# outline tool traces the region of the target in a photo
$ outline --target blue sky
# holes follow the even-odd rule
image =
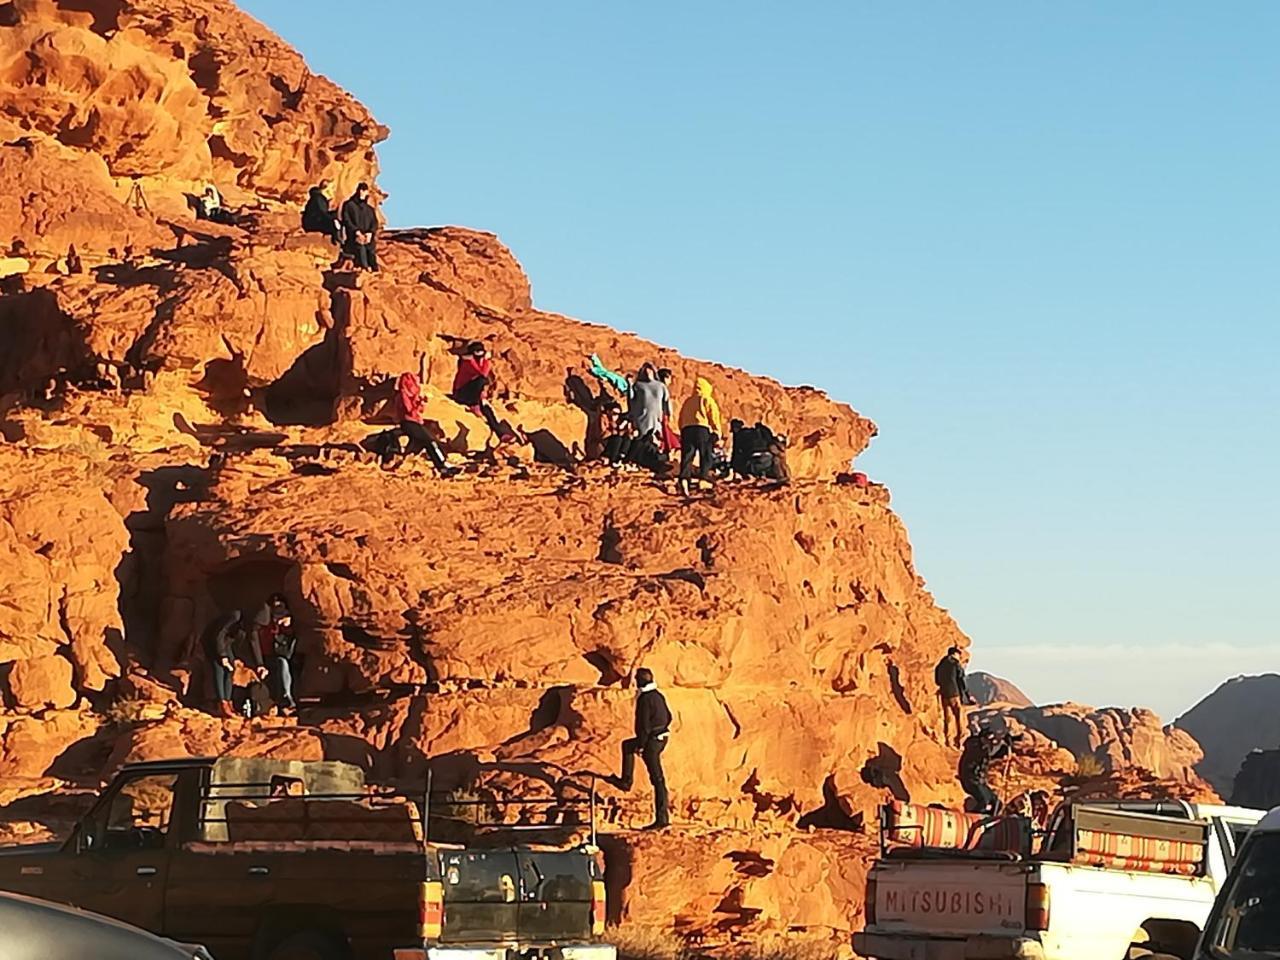
[[[891,488],[932,591],[974,639],[974,666],[1006,674],[1036,699],[1151,705],[1170,720],[1229,675],[1278,669],[1280,542],[1277,368],[1280,364],[1280,4],[1259,0],[1232,3],[858,2],[437,3],[241,0],[393,129],[379,152],[394,225],[462,224],[498,232],[529,270],[539,306],[627,330],[787,382],[816,384],[878,421],[882,431],[862,464]]]

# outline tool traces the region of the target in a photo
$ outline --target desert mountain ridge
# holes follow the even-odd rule
[[[495,235],[458,227],[384,231],[377,274],[355,275],[324,237],[299,230],[299,210],[310,186],[328,178],[340,198],[377,177],[376,145],[387,133],[353,97],[308,69],[300,54],[224,0],[17,0],[0,6],[0,237],[12,239],[0,275],[0,743],[0,825],[9,840],[61,833],[88,791],[128,760],[219,753],[353,761],[379,783],[417,782],[429,764],[437,783],[498,791],[578,789],[585,773],[614,771],[633,708],[629,676],[641,663],[654,669],[676,715],[666,761],[677,826],[660,834],[631,831],[648,817],[648,792],[602,789],[614,923],[673,930],[707,943],[736,943],[782,932],[843,945],[859,924],[879,802],[961,803],[954,750],[943,745],[932,667],[949,647],[970,641],[929,593],[885,486],[843,482],[877,431],[871,420],[813,388],[787,386],[537,308],[523,267]],[[592,352],[628,373],[649,360],[672,370],[676,403],[706,377],[727,417],[766,421],[789,435],[790,486],[729,485],[687,502],[662,481],[580,460],[587,417],[566,399],[566,381]],[[1041,786],[1078,795],[1211,796],[1195,743],[1146,712],[986,707],[994,720],[1032,732],[999,786],[1007,792]],[[299,628],[298,717],[217,718],[202,633],[220,612],[253,609],[275,590],[286,594]],[[446,481],[424,461],[385,471],[363,444],[384,427],[395,377],[421,371],[427,386],[425,417],[462,475]],[[485,342],[496,365],[495,411],[521,438],[498,449],[483,420],[448,398],[458,342]],[[194,219],[191,203],[207,181],[219,186],[236,226]]]

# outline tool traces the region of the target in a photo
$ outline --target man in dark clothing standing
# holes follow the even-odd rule
[[[622,743],[622,774],[613,782],[622,790],[629,791],[633,783],[636,754],[642,757],[654,791],[654,822],[643,829],[662,829],[669,825],[668,794],[660,757],[667,743],[672,716],[664,697],[657,688],[652,671],[642,667],[636,671],[635,680],[638,691],[635,707],[635,736]]]
[[[378,229],[378,219],[375,209],[369,201],[370,193],[368,184],[361,182],[354,193],[342,206],[341,219],[345,235],[345,252],[352,257],[359,268],[376,272],[378,268],[375,242]]]
[[[962,654],[959,648],[952,646],[946,655],[935,667],[935,680],[938,695],[942,708],[945,744],[949,746],[953,744],[957,749],[961,746],[965,728],[961,703],[971,705],[976,701],[967,691],[964,667],[961,658]],[[954,736],[950,730],[953,725],[955,729]]]
[[[967,795],[973,799],[975,812],[993,816],[999,812],[1000,801],[988,782],[991,763],[1008,755],[1014,738],[1007,734],[1000,734],[988,729],[983,729],[965,739],[958,770],[961,785]]]
[[[326,191],[329,181],[321,181],[318,185],[311,188],[308,200],[302,214],[301,223],[303,230],[307,232],[325,234],[335,245],[341,242],[341,230],[338,218],[331,206]]]

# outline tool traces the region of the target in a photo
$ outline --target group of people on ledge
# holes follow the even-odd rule
[[[218,712],[223,717],[266,715],[272,713],[282,716],[296,712],[292,681],[297,671],[297,637],[291,612],[284,594],[274,592],[265,603],[252,610],[233,610],[220,615],[206,628],[203,638],[204,651],[212,673]],[[247,666],[253,679],[246,685],[237,688],[235,681],[237,663]]]
[[[710,381],[699,376],[675,417],[678,432],[672,427],[672,371],[646,361],[632,378],[610,370],[594,355],[586,362],[586,372],[601,384],[594,392],[584,377],[570,367],[564,384],[565,401],[583,411],[587,421],[581,459],[606,463],[617,469],[644,469],[663,479],[676,472],[680,491],[689,496],[694,482],[709,487],[717,480],[731,477],[764,479],[784,484],[791,479],[786,457],[787,439],[759,421],[751,427],[737,419],[730,421],[731,447],[727,455],[722,441],[722,415]],[[369,440],[389,469],[404,455],[424,454],[446,478],[457,474],[424,419],[424,386],[416,373],[406,372],[397,377],[393,399],[396,427]],[[496,415],[490,401],[497,383],[488,348],[480,341],[459,344],[455,376],[449,398],[483,419],[500,446],[519,440],[517,431]]]

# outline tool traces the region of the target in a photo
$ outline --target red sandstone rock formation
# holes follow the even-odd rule
[[[998,704],[1005,704],[1017,707],[1031,706],[1032,702],[1019,688],[1010,681],[982,671],[975,671],[967,676],[967,687],[970,693],[982,707]]]
[[[647,795],[604,792],[611,874],[621,919],[713,939],[803,928],[842,943],[859,921],[875,804],[893,797],[956,804],[955,752],[942,748],[931,670],[947,647],[968,641],[926,591],[886,491],[832,482],[876,433],[872,422],[810,387],[791,388],[537,309],[520,264],[492,235],[454,228],[389,233],[381,242],[383,273],[356,283],[323,240],[297,234],[298,204],[310,183],[330,176],[342,194],[377,171],[372,146],[386,134],[364,110],[260,26],[220,0],[121,0],[108,4],[20,0],[0,5],[0,237],[20,240],[31,268],[0,291],[0,560],[0,795],[13,837],[54,831],[70,817],[67,789],[92,786],[126,759],[224,752],[351,760],[386,782],[420,777],[429,761],[443,783],[504,767],[542,770],[549,781],[614,766],[631,705],[624,677],[642,661],[657,670],[677,717],[667,761],[680,830],[639,838],[619,828],[644,821]],[[650,359],[675,370],[677,400],[700,374],[713,380],[726,415],[766,420],[789,433],[794,484],[786,490],[731,488],[689,504],[640,476],[542,460],[583,440],[584,415],[563,401],[565,373],[593,351],[627,371]],[[289,595],[301,625],[303,715],[299,721],[214,720],[198,634],[216,611],[252,605],[277,588]],[[426,412],[467,474],[447,482],[415,463],[388,474],[361,452],[401,371],[422,369],[430,389]],[[1063,713],[1053,733],[1122,767],[1146,763],[1177,780],[1193,760],[1158,750],[1155,720],[1136,713],[1089,721]],[[447,400],[453,337],[490,343],[499,373],[497,412],[533,442],[495,454],[482,421]],[[193,222],[182,197],[212,179],[246,215],[243,228]],[[1045,783],[1060,779],[1075,757],[1055,744],[1019,766]],[[149,204],[129,203],[135,177]],[[637,877],[656,894],[634,896]]]

